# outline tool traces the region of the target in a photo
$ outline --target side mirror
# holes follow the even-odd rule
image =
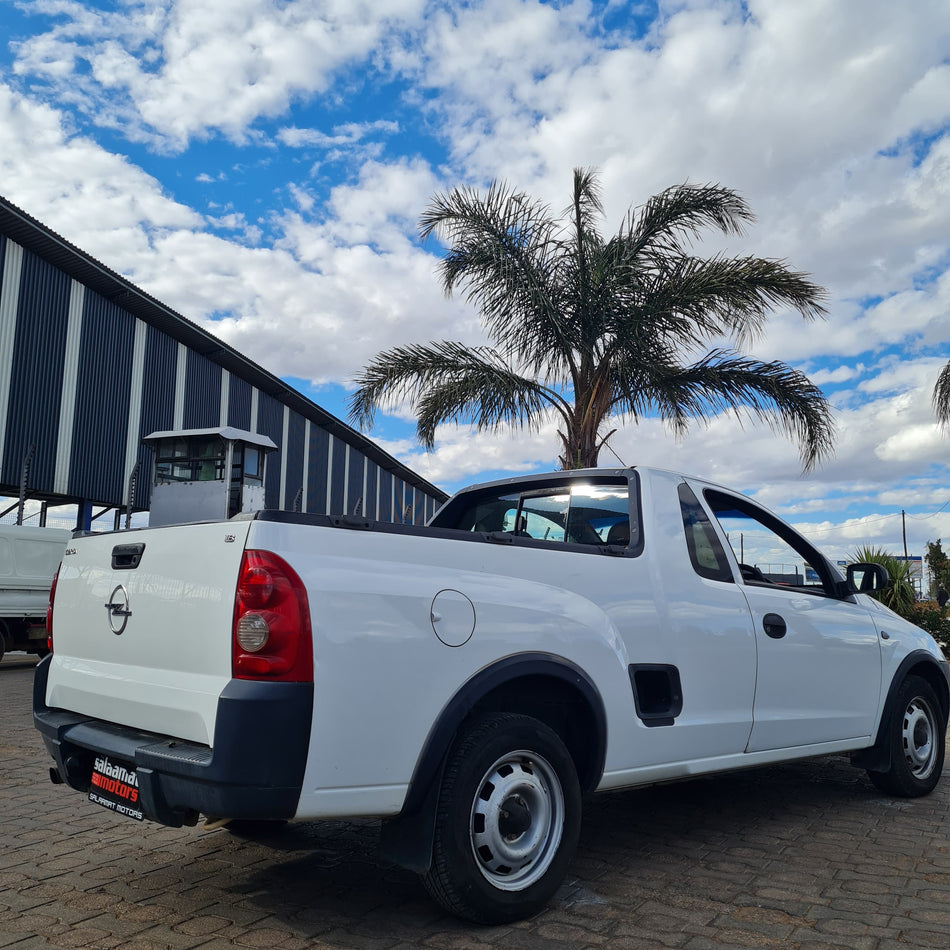
[[[874,563],[858,563],[849,565],[846,567],[847,587],[849,593],[869,593],[882,590],[887,587],[890,579],[887,570],[882,565]]]

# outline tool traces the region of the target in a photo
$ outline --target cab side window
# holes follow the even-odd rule
[[[807,541],[778,519],[743,499],[736,498],[713,490],[705,490],[704,497],[728,542],[739,565],[743,582],[751,586],[781,587],[809,593],[824,594],[833,592],[834,582],[826,561]]]
[[[685,482],[678,486],[678,491],[687,545],[691,562],[695,572],[704,578],[732,583],[734,579],[727,557],[713,526],[699,501]]]

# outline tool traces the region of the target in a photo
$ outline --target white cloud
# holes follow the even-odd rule
[[[412,341],[480,338],[474,313],[462,300],[444,301],[435,276],[435,256],[414,239],[418,215],[437,188],[504,177],[559,209],[566,204],[573,165],[601,168],[609,231],[619,226],[628,206],[679,180],[719,181],[742,192],[760,218],[745,239],[704,241],[706,249],[786,258],[831,290],[828,321],[806,324],[792,314],[777,314],[753,353],[803,365],[818,383],[835,386],[841,433],[836,458],[802,481],[795,446],[761,426],[744,428],[727,416],[677,442],[655,421],[624,428],[611,443],[624,461],[694,471],[756,492],[764,502],[803,519],[861,501],[882,505],[880,529],[865,519],[840,534],[891,531],[890,488],[909,486],[905,505],[936,505],[946,484],[949,439],[934,428],[929,400],[937,369],[950,358],[950,67],[945,63],[950,7],[942,1],[829,3],[818,0],[714,0],[661,4],[661,16],[645,39],[603,31],[590,4],[500,0],[424,5],[423,0],[267,2],[263,0],[187,0],[124,4],[110,12],[69,0],[34,0],[56,24],[17,48],[17,90],[0,84],[0,191],[74,242],[277,373],[323,382],[347,380],[377,349]],[[74,129],[83,116],[160,149],[178,149],[223,134],[236,144],[257,140],[304,155],[311,148],[347,157],[345,183],[301,170],[261,218],[224,202],[211,218],[177,201],[157,178]],[[553,425],[540,432],[478,436],[477,452],[467,431],[445,427],[431,455],[394,442],[393,450],[437,483],[454,483],[491,469],[550,468],[559,451]],[[440,166],[413,153],[386,159],[374,146],[414,132],[387,116],[323,125],[295,114],[299,101],[337,103],[358,86],[368,76],[409,78],[403,102],[415,103],[419,125],[445,145],[447,161]],[[202,160],[200,182],[223,185],[229,175]],[[264,222],[275,236],[271,246],[258,246]],[[920,528],[950,530],[938,519]]]
[[[403,461],[428,480],[453,490],[477,480],[484,480],[488,473],[499,471],[522,473],[551,470],[554,466],[552,449],[557,443],[556,428],[553,422],[549,422],[536,431],[520,429],[513,432],[505,428],[495,432],[477,433],[467,427],[449,425],[438,428],[436,447],[430,452],[420,449],[415,443],[405,440],[396,441],[376,439],[382,447]]]
[[[863,364],[858,364],[854,366],[840,366],[833,370],[819,370],[808,374],[812,382],[819,386],[842,383],[853,379],[857,376],[861,376],[865,372],[865,368]]]
[[[108,152],[86,136],[70,135],[63,115],[53,108],[18,95],[0,82],[0,127],[3,131],[3,147],[0,151],[0,178],[4,195],[113,267],[126,269],[136,253],[148,253],[148,231],[200,227],[203,221],[198,213],[166,196],[160,183],[124,157]],[[39,154],[44,158],[40,167],[36,161]]]
[[[58,96],[71,98],[99,124],[121,129],[129,138],[148,141],[179,152],[194,138],[202,139],[218,130],[237,143],[245,142],[256,119],[283,115],[296,100],[326,92],[337,71],[368,56],[392,26],[416,22],[424,0],[306,0],[277,4],[264,0],[182,0],[123,4],[119,11],[96,10],[70,0],[36,0],[34,11],[57,15],[58,23],[47,32],[18,43],[17,73],[45,80]]]
[[[369,135],[376,133],[394,133],[399,131],[398,122],[380,120],[372,123],[348,123],[335,127],[330,135],[316,129],[300,128],[293,126],[280,129],[277,134],[277,138],[280,143],[289,147],[296,148],[311,146],[325,147],[337,145],[347,145],[357,143]]]
[[[330,200],[330,217],[314,220],[310,216],[314,203],[301,191],[300,212],[286,214],[278,226],[284,237],[274,247],[253,247],[259,236],[237,212],[209,219],[167,197],[159,183],[130,162],[103,149],[88,138],[67,134],[63,114],[0,87],[0,123],[6,147],[0,152],[0,178],[5,196],[160,300],[204,326],[275,373],[319,381],[348,379],[380,349],[413,339],[427,339],[433,326],[449,324],[453,335],[472,337],[478,333],[472,317],[459,303],[444,301],[435,277],[435,260],[410,238],[417,211],[436,184],[425,164],[367,165],[357,184],[337,187]],[[234,240],[211,233],[211,228],[240,231],[244,239]],[[36,148],[44,152],[43,168],[36,168]]]

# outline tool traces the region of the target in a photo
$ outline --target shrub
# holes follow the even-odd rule
[[[885,567],[889,576],[889,584],[883,589],[870,595],[906,619],[911,619],[910,613],[916,605],[916,594],[911,579],[911,567],[909,563],[889,554],[882,548],[863,547],[852,554],[852,563],[875,563]]]

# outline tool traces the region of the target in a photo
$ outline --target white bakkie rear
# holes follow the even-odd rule
[[[235,589],[250,522],[185,525],[175,529],[78,538],[69,543],[57,580],[55,641],[56,654],[48,688],[48,704],[103,720],[211,746],[218,698],[232,677],[231,637],[212,632],[230,631],[234,611]]]
[[[37,667],[33,717],[55,762],[50,776],[124,817],[181,826],[205,816],[217,822],[383,816],[381,846],[389,859],[420,872],[434,898],[462,918],[506,922],[537,911],[559,886],[579,835],[582,794],[834,752],[849,752],[879,788],[904,797],[929,793],[941,776],[950,694],[947,663],[933,639],[867,596],[887,580],[875,565],[853,565],[845,577],[805,539],[765,508],[723,487],[667,471],[626,469],[555,473],[474,486],[452,497],[426,528],[272,511],[228,521],[79,537],[69,542],[52,595],[50,656]]]

